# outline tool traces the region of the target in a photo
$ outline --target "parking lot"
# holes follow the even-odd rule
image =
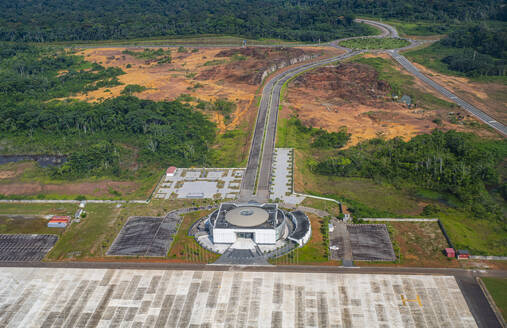
[[[353,258],[354,260],[377,261],[394,261],[396,258],[386,225],[382,224],[361,224],[357,225],[348,225],[347,228],[348,232],[349,232]]]
[[[165,176],[159,186],[155,194],[155,198],[162,199],[176,199],[189,198],[198,199],[202,198],[211,199],[235,199],[238,197],[241,184],[245,169],[239,168],[232,169],[224,168],[178,168],[173,176]]]
[[[177,231],[181,218],[179,215],[171,213],[164,218],[158,217],[131,217],[123,227],[108,251],[106,255],[125,256],[166,256],[172,242],[174,235]]]
[[[34,234],[0,234],[0,262],[20,262],[41,261],[54,245],[58,239],[57,235],[45,234],[40,235]]]
[[[234,327],[372,327],[478,327],[454,277],[437,275],[395,275],[273,272],[146,270],[26,268],[0,268],[2,324],[9,327]]]
[[[284,203],[291,204],[300,204],[305,198],[294,194],[292,189],[293,179],[293,148],[275,148],[273,155],[272,172],[272,179],[270,187],[270,199],[283,201]]]
[[[395,261],[396,259],[387,228],[385,224],[364,224],[346,225],[342,222],[334,224],[335,228],[330,233],[330,255],[331,259],[336,260],[373,261]]]

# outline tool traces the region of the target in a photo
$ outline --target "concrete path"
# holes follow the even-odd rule
[[[330,245],[335,244],[339,244],[343,245],[343,249],[333,253],[340,253],[342,256],[342,258],[332,258],[337,260],[341,260],[344,267],[353,267],[353,260],[352,249],[350,240],[350,236],[348,232],[346,224],[336,219],[333,219],[329,222],[334,226],[334,230],[329,233]],[[341,240],[341,243],[337,242]]]

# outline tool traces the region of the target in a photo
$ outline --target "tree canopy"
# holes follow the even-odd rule
[[[454,53],[442,59],[449,69],[464,73],[469,76],[490,75],[502,76],[507,74],[507,27],[498,28],[490,27],[484,24],[478,24],[461,28],[451,33],[445,38],[439,42],[442,46],[456,49]]]
[[[138,38],[161,36],[206,34],[229,34],[255,38],[281,38],[290,40],[315,41],[319,39],[325,41],[342,37],[368,34],[369,28],[353,22],[354,14],[409,20],[422,20],[444,22],[469,21],[481,19],[506,19],[506,10],[503,1],[497,0],[435,0],[430,2],[423,0],[410,1],[400,0],[384,0],[380,1],[360,0],[233,0],[229,1],[213,0],[147,0],[143,1],[121,0],[77,0],[71,1],[57,0],[35,1],[0,1],[0,40],[11,41],[31,41],[38,42],[72,40],[96,40]]]
[[[215,125],[190,105],[175,101],[157,102],[139,99],[129,94],[95,103],[72,100],[56,100],[57,97],[67,97],[77,92],[82,92],[119,83],[116,77],[124,72],[117,69],[108,69],[96,64],[87,63],[80,57],[57,50],[23,45],[4,44],[0,52],[0,127],[1,141],[12,148],[4,147],[3,151],[15,151],[19,149],[33,153],[56,152],[70,155],[68,162],[54,174],[61,176],[71,177],[106,174],[120,174],[119,154],[121,150],[119,145],[126,142],[139,150],[139,162],[169,163],[181,166],[206,165],[208,158],[208,147],[215,139]],[[131,91],[139,90],[138,86],[130,86]]]
[[[507,144],[503,141],[482,140],[474,135],[455,131],[443,132],[436,130],[432,133],[417,136],[406,142],[399,138],[389,140],[377,139],[368,140],[348,149],[340,151],[333,156],[317,163],[313,168],[318,174],[370,178],[404,186],[409,185],[418,188],[423,188],[454,196],[459,200],[460,205],[466,207],[479,217],[486,218],[491,217],[502,218],[501,211],[488,193],[488,189],[498,189],[500,194],[505,187],[504,177],[500,177],[496,167],[507,157]]]

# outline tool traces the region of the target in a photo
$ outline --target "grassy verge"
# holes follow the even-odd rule
[[[175,45],[214,45],[222,45],[241,46],[243,41],[246,40],[248,45],[289,45],[304,44],[304,42],[284,41],[286,40],[263,38],[255,40],[242,38],[234,36],[218,35],[200,35],[196,36],[188,36],[164,37],[142,38],[123,40],[111,40],[89,41],[76,41],[56,42],[46,43],[50,45],[69,47],[91,46],[152,46]]]
[[[42,204],[34,203],[36,204],[24,203],[0,203],[0,214],[11,214],[46,215],[73,215],[78,208],[78,204]]]
[[[61,235],[65,230],[61,228],[48,228],[47,226],[48,220],[43,218],[20,218],[0,217],[0,234],[52,234]]]
[[[411,43],[407,40],[396,38],[361,38],[357,39],[353,39],[340,42],[339,45],[349,48],[354,49],[394,49],[403,47],[407,46]]]
[[[308,213],[307,214],[311,222],[312,234],[308,242],[302,248],[298,248],[290,253],[279,258],[269,260],[273,264],[295,264],[310,265],[314,264],[319,265],[339,265],[340,261],[329,261],[328,256],[328,236],[327,232],[328,226],[328,220],[324,218],[320,218],[312,214]]]
[[[484,277],[480,279],[484,282],[489,292],[493,298],[495,303],[500,310],[502,315],[506,320],[507,316],[507,278],[500,278]]]
[[[96,259],[103,258],[108,249],[127,220],[131,216],[162,216],[173,209],[203,205],[211,202],[205,201],[173,200],[175,201],[153,201],[149,204],[126,204],[118,207],[114,204],[87,204],[85,209],[87,213],[86,218],[82,219],[80,223],[73,223],[63,234],[51,252],[48,254],[47,259],[52,260],[65,260],[94,258]]]
[[[334,216],[339,216],[340,212],[339,205],[335,202],[318,199],[307,197],[301,204],[301,205],[306,206],[313,208],[322,210],[327,212]]]
[[[196,211],[188,214],[184,216],[181,224],[172,244],[171,248],[168,254],[168,258],[183,262],[202,263],[211,263],[217,260],[220,255],[211,252],[201,247],[196,241],[194,237],[188,235],[188,231],[192,225],[194,223],[201,218],[209,214],[211,211]]]
[[[226,131],[225,133],[217,135],[216,141],[213,147],[211,157],[211,167],[245,167],[248,158],[249,142],[250,128],[247,126],[248,122],[243,122],[237,129]]]

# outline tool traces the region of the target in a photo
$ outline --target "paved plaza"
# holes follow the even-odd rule
[[[155,198],[161,199],[190,198],[197,199],[201,198],[212,199],[236,199],[239,194],[241,183],[245,169],[239,168],[206,168],[178,168],[173,176],[165,176],[159,186],[155,194]]]
[[[291,204],[300,204],[304,199],[304,197],[293,194],[292,186],[293,182],[293,148],[276,148],[273,155],[272,174],[270,189],[270,199],[283,201],[284,203]]]
[[[450,276],[392,275],[318,273],[181,271],[171,270],[133,270],[26,268],[0,268],[0,327],[286,327],[477,327],[454,277]]]

